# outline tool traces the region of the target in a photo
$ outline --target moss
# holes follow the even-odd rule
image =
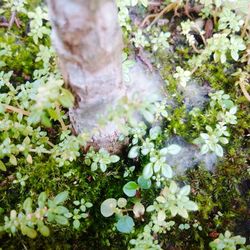
[[[70,227],[58,227],[51,225],[52,230],[50,238],[38,237],[35,241],[19,235],[14,239],[5,235],[0,237],[0,244],[3,249],[118,249],[127,249],[127,245],[130,238],[140,232],[150,216],[148,215],[136,221],[137,226],[133,236],[119,234],[114,227],[115,218],[104,218],[100,213],[100,206],[102,201],[111,197],[117,198],[125,196],[122,190],[123,184],[132,179],[136,180],[148,160],[148,156],[133,160],[127,158],[127,152],[124,153],[121,163],[109,169],[107,173],[93,172],[83,162],[83,155],[67,166],[59,167],[55,160],[44,156],[34,156],[32,164],[27,164],[26,159],[19,154],[18,166],[9,168],[0,178],[0,184],[9,176],[15,176],[17,172],[28,176],[24,187],[10,180],[0,187],[1,196],[0,201],[5,213],[0,213],[0,218],[3,222],[3,215],[9,213],[12,208],[17,209],[29,195],[36,200],[40,192],[45,191],[52,197],[61,191],[70,190],[70,199],[66,204],[69,209],[74,210],[73,201],[82,198],[93,203],[94,207],[90,212],[89,218],[83,222],[79,231],[74,230]],[[238,124],[230,128],[231,137],[230,142],[225,148],[226,158],[219,162],[215,173],[208,172],[201,165],[188,171],[186,175],[175,179],[181,183],[190,183],[192,188],[192,199],[198,202],[200,210],[190,215],[190,229],[185,231],[178,230],[179,224],[188,222],[178,217],[174,218],[176,224],[173,229],[159,237],[164,249],[208,249],[208,243],[226,229],[246,236],[250,232],[243,229],[241,225],[248,217],[248,208],[250,200],[250,178],[247,174],[249,149],[249,135],[250,113],[249,106],[239,88],[235,84],[236,78],[230,75],[237,65],[223,65],[219,63],[208,62],[194,72],[194,78],[199,79],[202,83],[207,84],[214,90],[223,90],[230,95],[238,106],[237,118]],[[209,106],[205,106],[198,116],[191,116],[183,103],[183,96],[177,90],[177,82],[172,76],[177,65],[187,68],[187,63],[191,56],[191,50],[181,43],[177,45],[175,52],[161,51],[155,55],[154,63],[161,65],[160,74],[166,83],[165,90],[170,99],[175,103],[175,107],[169,107],[169,112],[171,119],[166,119],[163,124],[164,133],[156,142],[157,148],[163,146],[166,138],[175,135],[183,136],[189,143],[198,136],[208,123],[215,123],[216,115],[211,112]],[[27,36],[29,21],[26,16],[20,16],[23,22],[22,28],[13,27],[7,35],[5,29],[0,28],[0,41],[11,46],[13,57],[2,56],[1,60],[7,65],[0,70],[14,70],[12,82],[16,84],[23,84],[27,78],[31,78],[35,69],[41,68],[41,62],[34,62],[38,49],[31,37]],[[138,192],[146,206],[152,203],[159,190],[152,188],[149,192],[142,193]],[[53,124],[53,128],[47,129],[50,138],[53,143],[58,143],[59,129],[58,124]],[[137,166],[132,177],[127,179],[122,177],[125,169],[134,165]],[[33,9],[40,1],[40,0],[30,1],[29,9]],[[202,231],[192,226],[196,220],[202,228]],[[50,46],[50,40],[44,40],[43,44]],[[145,8],[140,8],[139,12],[144,14]],[[125,48],[128,53],[134,48]],[[128,35],[125,42],[128,43]]]

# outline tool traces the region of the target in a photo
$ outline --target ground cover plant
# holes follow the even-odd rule
[[[122,31],[123,47],[118,46],[122,51],[115,56],[121,59],[122,79],[128,95],[115,98],[116,105],[106,106],[104,117],[98,117],[98,125],[101,129],[114,123],[118,132],[115,147],[105,147],[106,143],[94,139],[92,133],[81,128],[90,126],[93,112],[99,113],[100,109],[85,109],[86,117],[76,126],[74,110],[81,108],[81,101],[63,68],[62,60],[68,61],[71,54],[61,54],[51,30],[60,32],[60,15],[48,9],[54,1],[29,0],[1,0],[0,5],[0,215],[0,249],[227,249],[250,249],[250,171],[249,164],[250,40],[250,6],[248,0],[197,0],[193,1],[171,0],[116,0],[117,18]],[[105,22],[105,11],[96,20]],[[96,95],[96,100],[101,102],[105,97]],[[74,67],[72,75],[80,74]],[[69,46],[68,50],[73,54],[74,50]],[[110,44],[112,52],[115,42]],[[91,65],[91,70],[98,66]]]

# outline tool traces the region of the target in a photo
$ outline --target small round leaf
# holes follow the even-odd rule
[[[135,225],[133,220],[130,216],[126,215],[124,216],[122,216],[118,221],[116,226],[118,231],[124,233],[130,233],[133,229],[134,225]]]
[[[136,182],[132,181],[128,182],[128,183],[124,185],[123,190],[123,191],[128,197],[132,197],[135,196],[136,192],[136,191],[138,188],[138,184]]]
[[[101,214],[105,217],[109,217],[113,215],[115,211],[116,205],[117,207],[117,203],[116,199],[112,198],[108,198],[110,199],[106,199],[101,205]]]

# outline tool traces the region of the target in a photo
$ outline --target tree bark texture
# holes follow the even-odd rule
[[[69,112],[71,122],[74,129],[77,133],[87,132],[93,134],[90,144],[98,148],[102,147],[111,152],[118,152],[121,147],[121,143],[116,142],[120,131],[115,124],[111,122],[107,123],[104,127],[99,126],[98,122],[100,118],[106,115],[110,107],[115,107],[118,101],[125,96],[131,100],[142,101],[155,99],[162,100],[162,82],[158,75],[148,71],[138,62],[131,72],[131,79],[130,83],[125,85],[122,81],[122,47],[123,47],[121,30],[118,21],[117,8],[114,0],[47,0],[49,8],[49,12],[52,25],[52,41],[57,51],[61,70],[65,81],[67,85],[72,91],[76,98],[75,106]],[[125,122],[126,116],[120,119]]]
[[[75,107],[69,112],[72,125],[76,133],[87,132],[92,132],[94,128],[98,132],[93,138],[93,142],[101,147],[109,148],[117,138],[117,133],[115,125],[110,123],[104,128],[98,128],[98,121],[101,115],[105,115],[109,107],[114,105],[125,94],[125,88],[122,83],[122,36],[117,15],[117,8],[114,0],[48,0],[49,12],[52,25],[52,41],[56,49],[59,59],[60,67],[65,81],[76,97]]]

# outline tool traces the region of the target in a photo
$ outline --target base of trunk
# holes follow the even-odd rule
[[[121,151],[124,146],[128,144],[128,141],[119,141],[118,139],[121,134],[119,127],[115,122],[108,122],[103,126],[99,125],[99,120],[107,118],[108,114],[108,110],[113,109],[120,99],[126,96],[130,102],[150,102],[161,101],[163,98],[163,82],[160,76],[155,72],[150,72],[141,62],[137,62],[130,72],[130,82],[123,84],[127,88],[122,95],[120,91],[118,96],[116,96],[112,103],[113,106],[109,105],[102,105],[102,112],[100,112],[101,108],[98,108],[98,114],[92,110],[87,107],[75,108],[70,110],[70,117],[73,127],[78,134],[84,132],[90,133],[92,135],[91,140],[88,144],[88,146],[92,146],[96,149],[104,148],[110,152],[117,153]],[[123,117],[123,114],[119,114],[119,123],[125,123],[127,117]],[[142,116],[138,115],[141,110],[135,110],[136,120],[137,118],[138,122],[142,120]],[[86,123],[86,126],[83,125]]]

